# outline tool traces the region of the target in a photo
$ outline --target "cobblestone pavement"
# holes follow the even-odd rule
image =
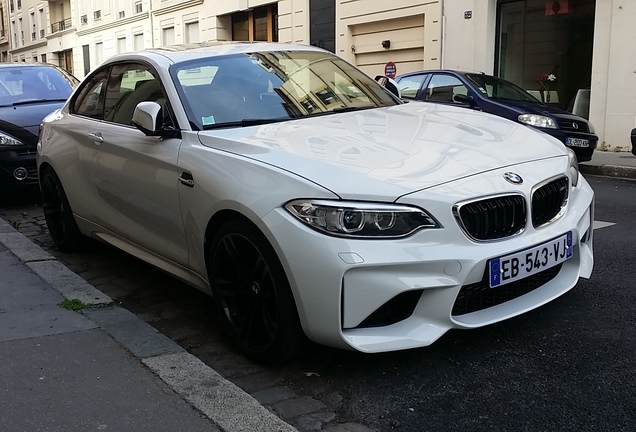
[[[312,347],[305,358],[283,368],[267,368],[249,361],[236,351],[223,333],[211,298],[166,274],[128,255],[96,241],[90,241],[81,253],[63,254],[55,248],[49,235],[37,195],[25,195],[16,200],[0,199],[0,217],[112,299],[153,326],[211,367],[224,377],[255,397],[261,403],[300,431],[367,432],[373,430],[361,424],[347,421],[343,405],[346,396],[338,393],[317,374],[311,372],[313,363],[321,355],[333,355],[333,349]]]

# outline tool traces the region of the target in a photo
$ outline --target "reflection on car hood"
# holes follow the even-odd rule
[[[404,105],[357,112],[335,114],[251,127],[200,132],[200,139],[203,145],[246,156],[297,174],[319,184],[347,199],[368,199],[371,195],[384,199],[394,199],[404,194],[504,166],[510,166],[533,160],[567,155],[564,146],[546,135],[502,118],[469,110],[433,104],[409,103]]]

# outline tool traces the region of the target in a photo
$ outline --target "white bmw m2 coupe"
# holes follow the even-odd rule
[[[475,328],[514,317],[553,300],[574,287],[580,277],[589,278],[593,267],[593,191],[578,171],[576,157],[557,140],[530,127],[484,113],[425,102],[402,102],[360,70],[329,52],[309,46],[268,43],[229,43],[166,47],[114,56],[88,75],[61,109],[45,118],[38,142],[38,169],[46,218],[53,241],[63,251],[74,250],[85,236],[96,238],[150,263],[214,297],[229,333],[247,356],[262,362],[284,361],[296,354],[306,338],[321,344],[371,353],[428,346],[449,330]]]

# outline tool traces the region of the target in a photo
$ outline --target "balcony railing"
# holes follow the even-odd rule
[[[67,18],[63,20],[58,22],[56,22],[51,24],[51,33],[54,33],[59,32],[72,27],[72,20],[71,18]]]

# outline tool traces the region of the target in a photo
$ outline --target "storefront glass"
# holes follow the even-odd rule
[[[566,109],[571,106],[576,96],[589,98],[589,91],[591,80],[595,0],[499,0],[498,9],[498,30],[496,70],[497,75],[519,85],[544,102]]]

